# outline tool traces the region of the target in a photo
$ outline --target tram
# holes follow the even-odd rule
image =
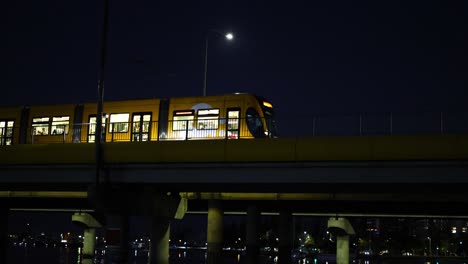
[[[190,97],[182,97],[163,99],[144,99],[113,101],[107,101],[103,103],[101,142],[139,142],[169,140],[243,139],[277,137],[275,118],[272,103],[261,97],[251,94],[229,94],[225,95]],[[48,105],[5,107],[0,107],[0,145],[26,144],[73,143],[93,143],[96,139],[97,103]]]

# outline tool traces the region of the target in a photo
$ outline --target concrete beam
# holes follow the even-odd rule
[[[72,215],[72,222],[74,222],[80,225],[83,225],[88,228],[98,228],[102,227],[102,224],[91,215],[87,213],[86,213],[79,212]]]
[[[330,233],[331,232],[336,235],[352,235],[356,234],[354,229],[348,220],[345,218],[330,217],[328,221],[328,229],[330,229]]]

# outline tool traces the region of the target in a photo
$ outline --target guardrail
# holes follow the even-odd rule
[[[257,119],[253,121],[244,119],[226,119],[220,118],[218,119],[182,120],[171,120],[164,124],[155,121],[133,122],[122,122],[104,123],[103,125],[101,138],[102,142],[140,142],[170,140],[190,140],[213,139],[239,139],[254,138],[252,131],[256,132],[262,136],[271,137],[271,131],[263,130],[264,125],[268,120]],[[27,134],[30,135],[26,143],[33,144],[64,143],[90,143],[95,142],[96,132],[96,123],[81,123],[77,124],[63,125],[51,127],[47,127],[43,125],[39,129],[36,127],[28,128]]]
[[[327,114],[300,116],[291,116],[285,117],[277,116],[276,125],[279,129],[277,137],[337,136],[425,134],[451,134],[468,133],[468,112],[421,112],[419,113],[387,113]],[[160,123],[154,121],[107,123],[103,125],[102,142],[110,142],[149,141],[172,140],[227,139],[253,138],[251,130],[262,126],[268,120],[220,119],[170,120],[164,129],[160,129]],[[42,132],[43,127],[29,127],[26,132],[28,136],[25,142],[29,144],[44,143],[91,143],[95,141],[96,124],[77,124],[61,125],[44,127],[46,134]],[[14,142],[13,138],[21,134],[19,127],[0,127],[0,145],[8,145]],[[263,136],[271,137],[271,131],[260,130],[256,137]]]
[[[468,113],[464,112],[429,112],[409,113],[396,112],[392,113],[373,113],[339,114],[324,114],[285,118],[277,117],[277,121],[279,130],[278,133],[279,137],[290,136],[330,136],[383,135],[424,134],[445,134],[468,133]]]

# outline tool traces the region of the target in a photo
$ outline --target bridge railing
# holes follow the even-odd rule
[[[116,122],[103,124],[101,142],[138,142],[172,140],[191,140],[214,139],[241,139],[254,138],[251,132],[252,126],[257,129],[262,136],[269,136],[270,131],[263,131],[262,124],[266,124],[266,120],[257,119],[255,124],[250,124],[250,130],[245,119],[227,119],[223,118],[213,119],[205,119],[196,120],[170,120],[164,126],[160,128],[161,124],[155,121],[135,122]],[[54,127],[53,133],[44,125],[39,129],[35,127],[28,128],[26,143],[31,144],[70,143],[93,143],[96,139],[96,123],[81,123]]]
[[[278,137],[336,136],[424,134],[445,134],[468,133],[468,112],[425,112],[423,113],[392,113],[370,114],[366,113],[346,114],[325,114],[302,116],[289,116],[285,118],[277,116],[276,125],[278,129]],[[181,120],[171,120],[162,128],[160,123],[154,121],[109,123],[103,125],[102,142],[152,141],[173,140],[226,139],[234,139],[253,138],[251,128],[260,127],[268,121],[259,119],[255,122],[239,119],[233,119],[217,118],[219,119]],[[66,143],[90,143],[95,142],[96,124],[76,124],[58,125],[51,127],[29,127],[25,133],[28,137],[24,140],[18,140],[19,135],[22,134],[19,127],[0,128],[0,145],[18,144],[20,142],[31,144]],[[256,138],[266,133],[267,138],[270,132],[259,129]],[[48,132],[43,134],[43,128]]]
[[[383,113],[327,114],[319,114],[293,117],[289,116],[284,118],[277,116],[278,130],[279,137],[290,136],[342,136],[391,135],[414,134],[445,134],[468,133],[468,112],[417,112],[411,113],[395,112]]]

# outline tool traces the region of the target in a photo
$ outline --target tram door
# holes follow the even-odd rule
[[[237,109],[227,109],[227,116],[228,120],[227,125],[227,138],[230,139],[237,139],[239,138],[240,124],[239,120],[240,116],[240,109],[236,108]]]
[[[150,140],[151,120],[151,114],[149,113],[135,113],[133,114],[132,125],[132,130],[131,141],[137,142],[148,141]]]
[[[3,120],[1,121],[0,122],[0,145],[11,145],[13,140],[13,134],[14,120]]]
[[[94,142],[95,142],[96,132],[96,128],[97,122],[96,115],[91,115],[89,116],[88,125],[88,129],[87,142],[91,143]],[[108,115],[104,114],[103,115],[102,119],[101,142],[105,142],[106,140],[107,117],[107,116]]]

